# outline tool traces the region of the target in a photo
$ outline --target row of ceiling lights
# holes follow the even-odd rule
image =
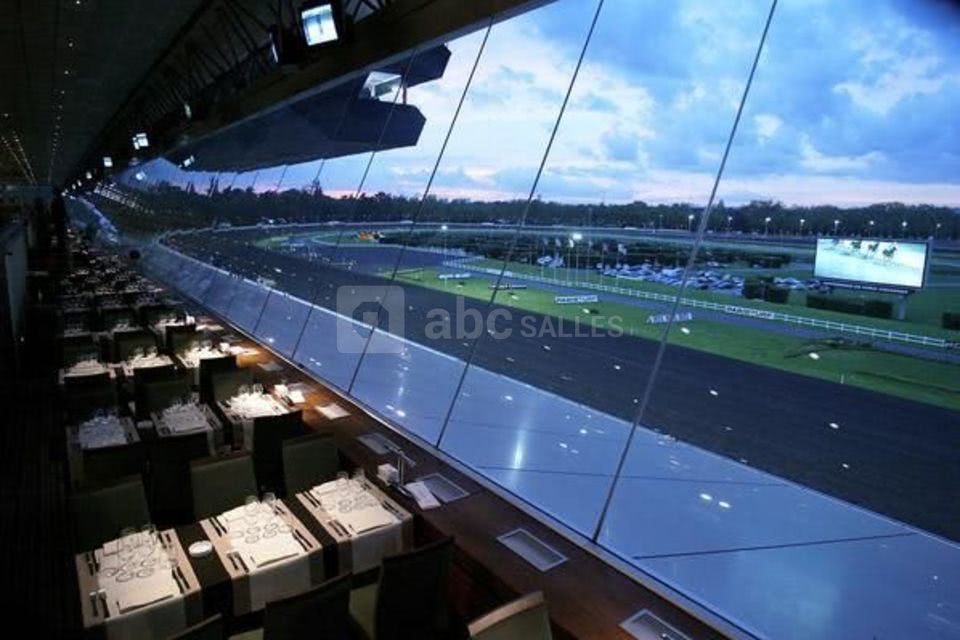
[[[63,133],[63,117],[66,89],[62,87],[58,89],[54,88],[56,100],[54,121],[52,131],[50,155],[47,178],[47,183],[52,184],[53,180],[53,172],[57,158],[57,154],[60,149]],[[62,78],[69,78],[74,75],[72,70],[68,66],[63,69]],[[72,37],[68,37],[66,43],[66,48],[70,50],[75,49],[75,41]],[[67,0],[67,4],[80,8],[83,4],[83,0]],[[54,77],[60,77],[59,73]],[[72,19],[69,23],[73,23]]]

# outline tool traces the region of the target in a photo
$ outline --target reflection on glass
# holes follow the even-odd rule
[[[194,171],[161,159],[131,167],[93,197],[119,235],[163,238],[145,254],[155,272],[422,442],[435,446],[579,539],[589,539],[645,575],[656,577],[746,633],[762,637],[950,637],[956,630],[958,555],[943,538],[957,540],[958,435],[957,340],[958,139],[951,124],[960,74],[951,12],[935,3],[780,3],[709,216],[708,202],[770,4],[606,0],[548,155],[544,155],[597,4],[563,0],[431,48],[330,88],[308,105],[288,106],[267,134],[283,143],[283,160],[241,173]],[[280,134],[298,127],[310,144]]]

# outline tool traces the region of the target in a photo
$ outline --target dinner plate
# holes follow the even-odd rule
[[[191,544],[188,549],[188,552],[191,557],[198,558],[204,557],[210,554],[213,549],[212,542],[203,540],[205,541],[198,541]]]

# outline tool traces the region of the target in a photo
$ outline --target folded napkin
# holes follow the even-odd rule
[[[229,523],[239,521],[245,517],[245,506],[240,506],[227,511],[220,515],[221,520],[229,524]]]
[[[325,510],[328,510],[327,505],[322,504],[325,502],[336,504],[337,481],[330,481],[314,487],[310,491],[311,495],[319,501]]]
[[[297,556],[303,550],[290,534],[279,534],[271,538],[261,538],[257,543],[250,545],[244,545],[246,554],[256,567],[262,567],[287,558]]]
[[[338,519],[354,534],[361,534],[368,531],[396,523],[396,518],[388,511],[379,505],[374,506],[339,514]]]
[[[338,419],[350,415],[350,413],[342,407],[336,403],[330,403],[327,405],[318,405],[314,408],[325,417],[331,420]]]
[[[150,576],[143,578],[136,578],[125,583],[117,583],[116,596],[119,608],[122,613],[173,597],[177,591],[172,575],[166,571],[156,571]]]
[[[164,416],[164,423],[175,433],[182,433],[205,429],[207,425],[207,421],[202,413],[197,407],[190,406],[185,408],[181,408],[177,410],[168,410]]]

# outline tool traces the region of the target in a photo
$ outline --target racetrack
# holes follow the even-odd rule
[[[960,540],[960,416],[946,409],[669,345],[643,423],[698,446],[736,459],[747,460],[748,464],[956,540]],[[513,311],[509,319],[501,319],[496,328],[513,330],[509,339],[481,338],[472,359],[475,364],[625,419],[634,420],[658,346],[656,342],[628,336],[524,337],[524,317],[537,326],[556,321],[540,314]],[[218,234],[216,245],[218,265],[251,278],[264,274],[277,282],[278,288],[333,309],[338,286],[383,286],[386,282],[374,273],[392,269],[398,249],[382,247],[356,257],[362,269],[333,268],[250,246],[237,234]],[[465,361],[471,355],[471,341],[427,337],[427,309],[444,309],[453,315],[457,309],[458,295],[405,283],[405,337]],[[202,259],[210,254],[209,236],[184,237],[179,242]],[[407,251],[401,268],[423,267],[442,256]],[[481,301],[460,297],[464,310],[492,311]]]

